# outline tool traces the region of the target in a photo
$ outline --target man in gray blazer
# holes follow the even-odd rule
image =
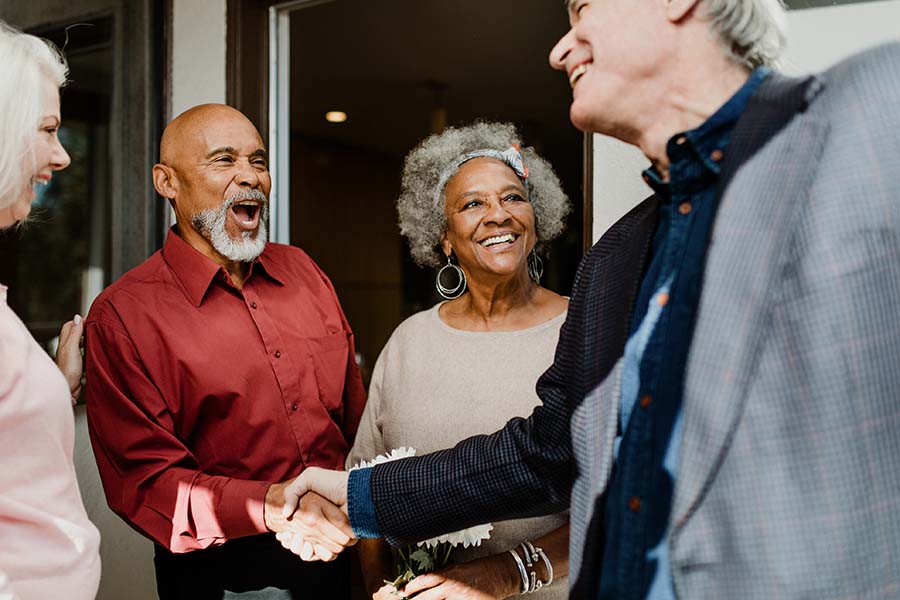
[[[288,488],[293,495],[313,488],[347,509],[359,537],[383,535],[393,543],[408,542],[482,522],[554,511],[571,502],[570,580],[573,598],[900,598],[900,60],[900,44],[886,45],[850,58],[817,76],[793,80],[767,70],[782,46],[784,13],[777,0],[568,0],[572,28],[551,52],[551,64],[567,73],[573,88],[571,119],[580,130],[605,133],[639,146],[653,163],[644,176],[657,193],[625,216],[597,243],[581,265],[553,365],[537,384],[544,405],[495,434],[469,439],[447,451],[344,474],[309,469]]]

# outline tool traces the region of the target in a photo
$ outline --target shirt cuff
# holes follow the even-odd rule
[[[371,494],[371,482],[372,468],[361,468],[350,471],[348,483],[348,515],[354,535],[358,538],[380,538],[381,534],[377,522],[374,505]]]
[[[270,483],[264,482],[233,479],[228,484],[228,493],[222,496],[221,503],[217,512],[221,523],[221,527],[228,539],[267,532],[264,513],[265,509],[265,499]]]

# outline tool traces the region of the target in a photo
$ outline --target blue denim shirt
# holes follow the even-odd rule
[[[701,289],[705,257],[718,202],[717,186],[720,167],[732,129],[753,93],[768,74],[768,69],[757,68],[734,96],[698,128],[675,136],[666,144],[670,164],[667,184],[652,166],[643,176],[663,201],[658,228],[653,241],[651,264],[642,282],[623,359],[619,431],[614,449],[615,465],[606,500],[604,518],[606,539],[598,595],[601,599],[641,599],[664,600],[675,599],[667,541],[672,501],[679,459],[682,419],[682,402],[686,361],[692,338]]]

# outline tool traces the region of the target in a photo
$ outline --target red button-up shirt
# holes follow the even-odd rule
[[[86,322],[86,389],[89,431],[109,506],[140,532],[176,553],[218,545],[232,538],[265,532],[263,505],[268,485],[298,475],[308,465],[342,469],[366,399],[354,357],[353,336],[329,279],[301,249],[271,243],[253,264],[241,290],[232,285],[226,271],[187,244],[172,231],[161,250],[106,289],[94,303]]]

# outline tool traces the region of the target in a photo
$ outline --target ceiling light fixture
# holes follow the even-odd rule
[[[335,123],[344,123],[347,119],[347,114],[342,111],[329,111],[325,114],[325,118],[328,122]]]

